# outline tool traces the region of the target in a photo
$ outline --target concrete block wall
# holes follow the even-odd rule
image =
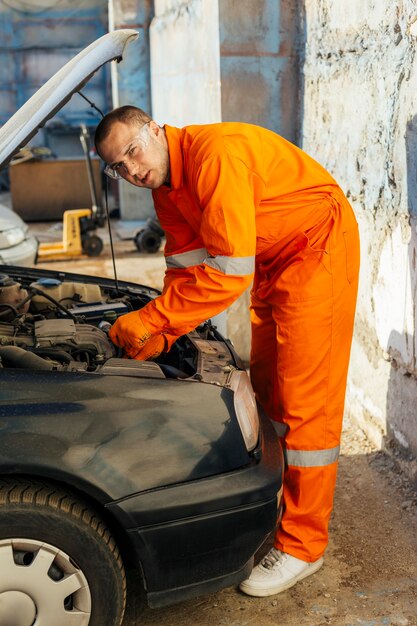
[[[378,444],[398,448],[410,459],[417,458],[417,362],[416,316],[417,288],[417,61],[416,57],[417,7],[413,0],[352,0],[342,3],[337,0],[305,0],[302,7],[305,42],[305,63],[303,71],[302,147],[326,167],[336,178],[348,196],[356,212],[361,234],[362,262],[356,324],[348,386],[347,408]]]
[[[0,2],[0,125],[5,122],[57,71],[70,59],[87,45],[107,31],[107,0],[86,0],[74,7],[73,0],[60,0],[59,4],[43,0],[32,4],[23,0],[16,0],[10,3]],[[77,126],[82,122],[91,126],[95,125],[99,118],[80,97],[75,97],[55,116],[54,125],[58,123]],[[103,107],[106,98],[108,81],[105,70],[100,70],[83,89],[86,95],[95,101],[98,107]]]

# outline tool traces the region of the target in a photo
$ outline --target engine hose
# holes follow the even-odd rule
[[[10,317],[11,313],[9,312],[12,312],[13,316],[11,319],[17,318],[19,314],[17,308],[12,305],[8,303],[0,303],[0,308],[5,307],[6,307],[6,311],[0,311],[0,317],[5,317],[9,315]]]
[[[72,359],[70,355],[63,350],[57,350],[54,348],[31,348],[31,352],[41,357],[46,356],[50,356],[53,360],[67,363],[71,363],[73,359]]]
[[[44,371],[57,369],[56,365],[37,355],[27,351],[25,349],[15,346],[4,346],[0,348],[0,359],[5,367],[29,369],[42,370]]]

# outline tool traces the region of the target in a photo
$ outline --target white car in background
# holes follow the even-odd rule
[[[34,265],[36,258],[38,247],[38,243],[37,238],[30,234],[28,226],[25,223],[16,213],[4,205],[0,203],[0,264],[8,265],[27,266]]]

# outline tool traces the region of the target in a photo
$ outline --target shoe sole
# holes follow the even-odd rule
[[[266,588],[255,588],[251,585],[246,584],[246,580],[239,584],[239,588],[241,591],[248,595],[256,597],[265,597],[278,594],[290,588],[300,581],[317,572],[322,566],[324,561],[323,557],[317,561],[311,564],[308,568],[286,583]]]

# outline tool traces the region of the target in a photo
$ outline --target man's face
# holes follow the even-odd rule
[[[152,189],[157,189],[169,179],[169,157],[168,146],[164,131],[153,120],[141,127],[136,124],[127,124],[117,121],[113,125],[109,134],[99,145],[99,152],[108,165],[124,179],[136,186]]]

